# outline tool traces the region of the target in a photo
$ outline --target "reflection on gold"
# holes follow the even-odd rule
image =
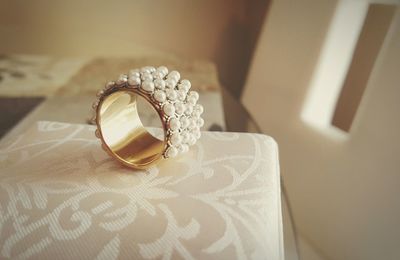
[[[100,137],[105,145],[108,152],[126,165],[135,168],[145,168],[149,165],[159,160],[162,156],[165,144],[164,139],[166,138],[158,139],[148,132],[141,122],[138,112],[137,105],[137,97],[142,98],[147,98],[132,90],[117,91],[106,97],[100,102],[98,109],[98,124],[100,127]],[[163,124],[164,130],[164,138],[165,136],[165,127]]]

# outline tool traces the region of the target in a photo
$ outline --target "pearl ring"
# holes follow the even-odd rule
[[[203,106],[197,103],[200,95],[195,91],[190,91],[191,85],[190,81],[186,79],[181,79],[178,71],[169,72],[165,66],[157,67],[147,66],[140,69],[131,70],[128,74],[123,74],[115,81],[108,82],[105,87],[97,93],[97,100],[92,104],[96,114],[95,120],[97,127],[95,134],[102,142],[103,149],[123,164],[132,168],[145,169],[162,159],[171,158],[188,151],[190,146],[194,145],[201,135],[200,128],[205,124],[201,115],[203,111]],[[163,137],[157,137],[149,132],[143,125],[139,116],[137,102],[141,97],[150,104],[160,119],[163,130]]]

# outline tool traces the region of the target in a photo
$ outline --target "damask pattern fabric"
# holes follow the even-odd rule
[[[198,144],[187,154],[175,159],[165,161],[145,171],[135,171],[122,166],[112,159],[103,151],[92,126],[50,122],[39,122],[34,127],[11,142],[0,144],[0,259],[172,259],[283,259],[278,152],[276,144],[272,138],[263,135],[239,133],[204,132]]]

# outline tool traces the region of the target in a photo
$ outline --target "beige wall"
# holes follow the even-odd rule
[[[244,92],[243,101],[266,133],[276,138],[280,148],[281,170],[291,206],[298,233],[314,246],[326,259],[368,259],[400,259],[399,243],[400,239],[400,206],[399,202],[400,194],[400,140],[398,136],[400,129],[399,113],[400,109],[400,7],[397,6],[395,15],[373,69],[354,121],[349,133],[341,133],[331,126],[316,128],[304,121],[301,116],[313,73],[333,14],[335,10],[335,1],[307,0],[297,1],[282,0],[273,2],[263,29]]]
[[[169,51],[188,58],[208,59],[214,61],[219,67],[222,82],[235,92],[239,93],[243,83],[254,44],[257,38],[259,28],[263,20],[268,1],[247,1],[243,0],[227,1],[220,0],[192,1],[179,0],[163,1],[138,1],[122,0],[118,1],[94,0],[85,1],[75,0],[62,1],[58,0],[39,0],[33,1],[11,0],[0,0],[0,53],[28,53],[48,54],[61,56],[102,55],[121,55],[153,52],[154,49]]]

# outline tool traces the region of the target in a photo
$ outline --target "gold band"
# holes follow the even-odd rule
[[[126,165],[130,167],[142,169],[147,167],[162,158],[163,151],[165,150],[165,141],[159,140],[147,131],[143,125],[139,117],[137,103],[138,94],[147,100],[147,97],[143,95],[135,89],[118,90],[103,98],[99,103],[97,110],[97,115],[96,122],[98,126],[98,133],[107,151],[114,157]],[[164,137],[167,130],[163,123],[164,133]],[[159,119],[163,122],[161,114]],[[160,111],[158,107],[155,111]]]
[[[93,104],[96,114],[95,122],[97,126],[96,135],[103,143],[102,147],[113,157],[128,167],[139,169],[145,169],[164,158],[169,158],[188,151],[190,145],[194,145],[200,137],[200,128],[205,122],[200,116],[203,111],[203,107],[197,103],[199,95],[194,91],[189,91],[191,83],[187,80],[180,80],[180,74],[176,71],[168,72],[167,68],[163,66],[156,69],[152,67],[145,67],[139,70],[131,70],[128,75],[122,74],[116,82],[109,82],[104,89],[99,91],[97,101]],[[159,116],[162,125],[163,135],[160,140],[147,131],[140,120],[137,103],[141,97],[149,103]]]

